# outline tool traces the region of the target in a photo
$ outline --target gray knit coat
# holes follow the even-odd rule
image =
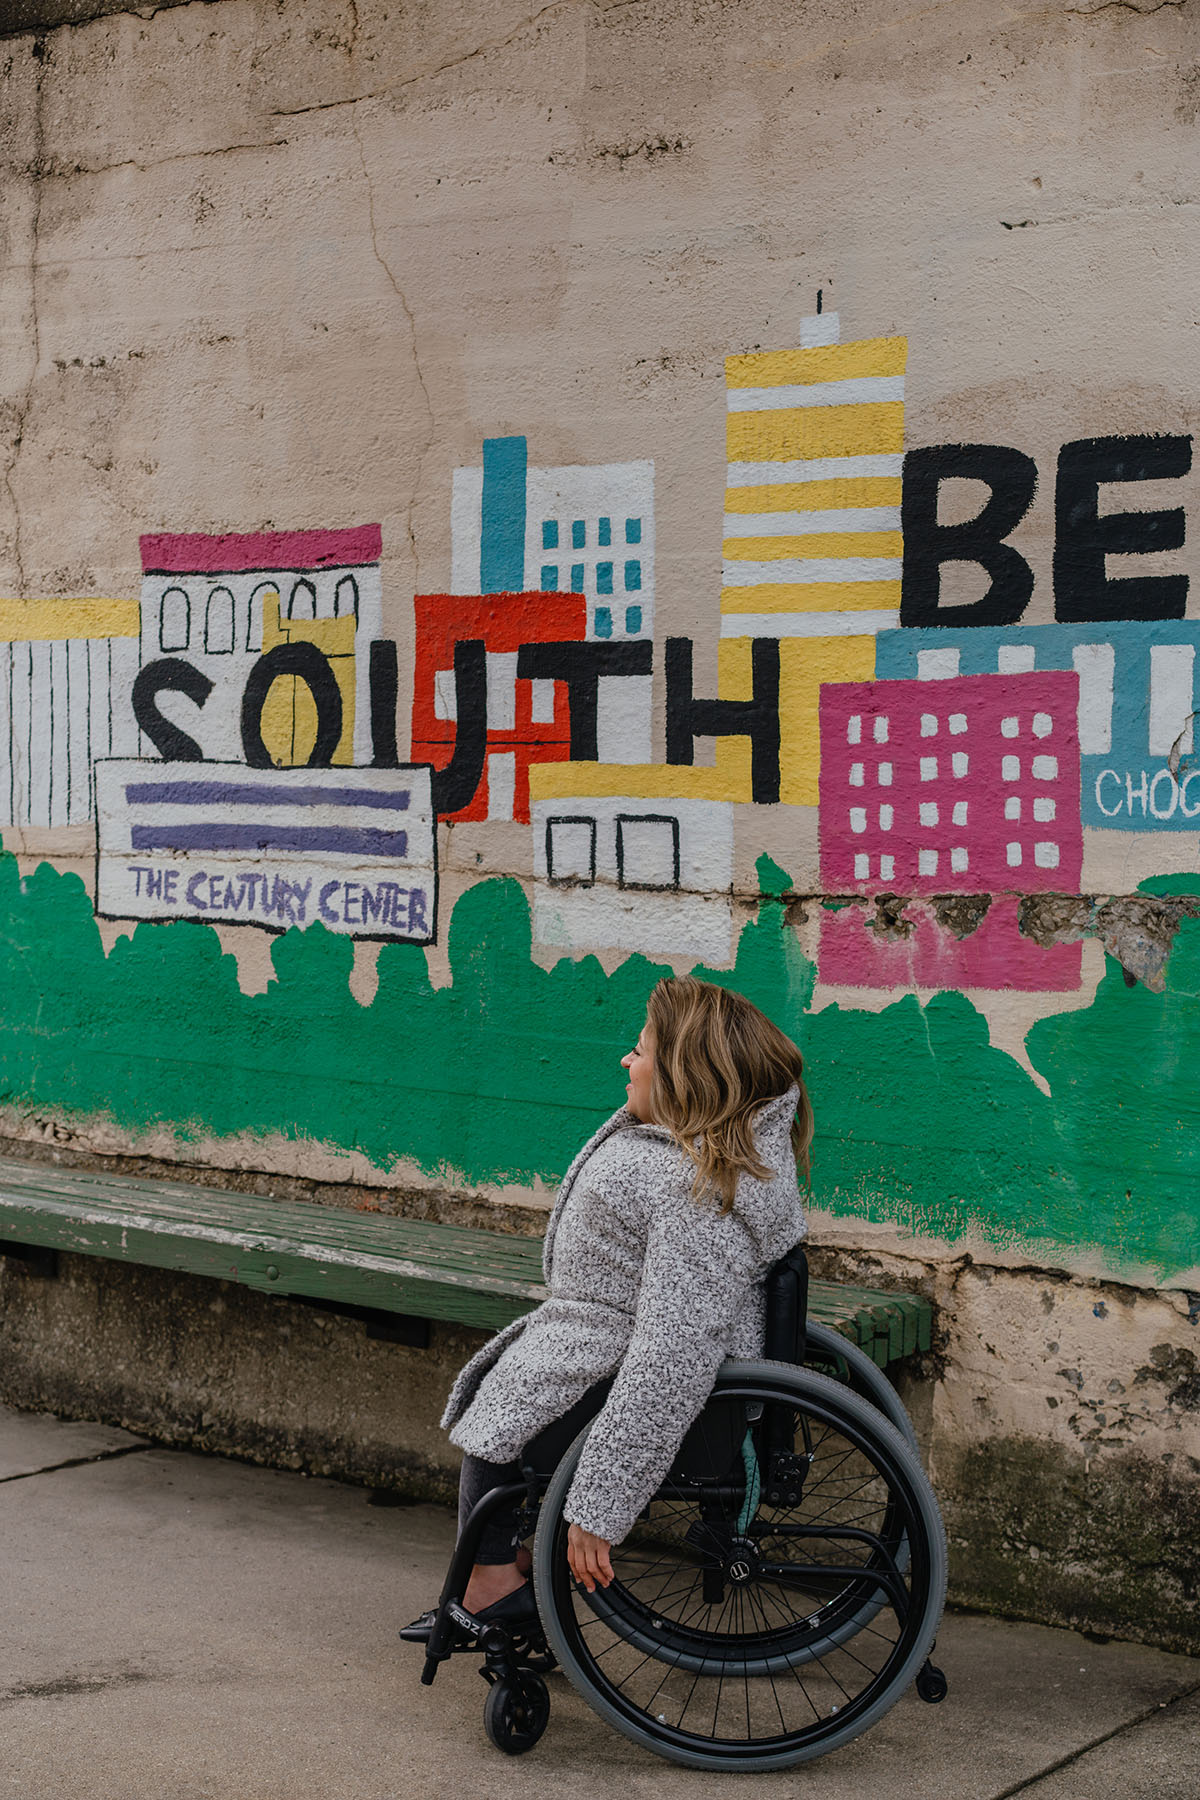
[[[740,1175],[732,1211],[722,1216],[716,1201],[693,1198],[694,1166],[663,1127],[639,1123],[624,1106],[584,1146],[566,1173],[548,1224],[543,1257],[549,1299],[493,1338],[466,1365],[453,1386],[442,1420],[456,1446],[496,1463],[516,1458],[526,1443],[563,1414],[598,1380],[616,1375],[585,1448],[566,1501],[566,1518],[616,1544],[663,1481],[689,1426],[701,1411],[723,1359],[761,1355],[764,1323],[763,1280],[768,1269],[806,1230],[789,1134],[798,1096],[796,1088],[764,1105],[754,1120],[755,1148],[771,1175],[764,1182]]]

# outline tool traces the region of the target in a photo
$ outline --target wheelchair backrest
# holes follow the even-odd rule
[[[765,1281],[766,1311],[764,1353],[767,1359],[800,1365],[805,1359],[807,1306],[809,1274],[806,1254],[801,1243],[797,1243],[769,1271]]]

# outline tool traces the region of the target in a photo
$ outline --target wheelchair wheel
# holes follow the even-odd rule
[[[612,1551],[615,1582],[590,1596],[574,1586],[566,1561],[567,1524],[562,1511],[587,1430],[560,1462],[544,1498],[534,1548],[534,1581],[546,1636],[570,1679],[593,1709],[632,1740],[671,1760],[693,1767],[763,1769],[793,1765],[841,1746],[875,1723],[917,1677],[937,1633],[945,1592],[945,1540],[937,1505],[919,1463],[903,1437],[872,1405],[830,1377],[777,1363],[725,1363],[710,1400],[664,1484],[627,1539]]]
[[[522,1671],[518,1679],[502,1678],[490,1687],[485,1704],[484,1721],[486,1734],[495,1747],[510,1755],[524,1754],[538,1742],[546,1729],[550,1712],[549,1692],[539,1674]]]

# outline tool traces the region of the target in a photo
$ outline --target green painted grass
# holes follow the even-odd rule
[[[516,881],[486,880],[459,899],[449,925],[450,985],[434,989],[418,946],[384,945],[373,1004],[361,1008],[348,990],[353,944],[316,925],[273,942],[274,979],[263,994],[244,996],[211,928],[188,922],[140,925],[105,957],[84,883],[45,864],[22,881],[12,856],[0,856],[0,1101],[19,1108],[82,1118],[103,1115],[131,1134],[169,1129],[179,1138],[275,1134],[360,1152],[383,1172],[405,1159],[453,1183],[555,1181],[582,1140],[625,1096],[619,1059],[633,1042],[661,967],[635,954],[608,976],[593,956],[541,969],[531,958],[529,905]],[[1182,922],[1162,995],[1128,987],[1112,961],[1090,1008],[1043,1019],[1028,1035],[1030,1059],[1052,1088],[1048,1098],[1011,1057],[989,1045],[987,1021],[958,993],[902,998],[879,1012],[812,1007],[814,971],[784,920],[786,873],[764,858],[760,915],[742,929],[734,970],[696,972],[742,990],[793,1036],[805,1052],[817,1122],[813,1198],[826,1208],[952,1239],[971,1229],[1004,1246],[1101,1252],[1111,1268],[1148,1267],[1164,1278],[1200,1263],[1200,1137],[1193,1072],[1200,1052],[1200,922]]]

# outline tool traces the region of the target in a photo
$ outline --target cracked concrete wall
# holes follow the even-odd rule
[[[944,1485],[961,1523],[960,1590],[1036,1608],[1016,1591],[1036,1548],[1062,1572],[1061,1616],[1081,1606],[1067,1573],[1116,1593],[1116,1546],[1139,1492],[1182,1517],[1200,1461],[1189,1294],[1200,1290],[1199,1143],[1190,1065],[1200,1044],[1200,866],[1190,782],[1197,618],[1195,130],[1200,119],[1195,1],[997,7],[970,0],[916,12],[890,0],[558,0],[397,8],[380,0],[186,0],[166,7],[13,0],[0,10],[0,811],[26,887],[5,887],[4,1131],[83,1152],[443,1196],[448,1187],[476,1222],[498,1204],[536,1215],[592,1114],[621,1097],[605,1069],[645,996],[639,953],[671,968],[731,970],[805,1044],[821,1125],[813,1235],[850,1272],[928,1286],[945,1310],[921,1402]],[[469,802],[440,809],[437,941],[394,945],[338,920],[353,942],[325,950],[237,922],[236,910],[188,939],[129,917],[94,919],[95,847],[86,794],[73,812],[41,811],[36,764],[57,765],[50,721],[79,712],[75,644],[54,606],[105,606],[107,653],[134,659],[110,695],[130,759],[155,754],[133,717],[132,680],[162,600],[161,571],[138,535],[192,542],[195,562],[169,578],[198,605],[218,542],[376,523],[380,617],[366,639],[396,647],[396,755],[441,767],[481,707],[489,756],[514,757],[514,789],[479,771]],[[528,497],[512,586],[555,585],[575,642],[651,650],[649,673],[603,679],[591,748],[561,693],[530,749],[453,682],[455,616],[487,597],[496,445],[507,446]],[[974,837],[922,837],[922,716],[934,717],[947,756],[985,753],[974,708],[1001,734],[1011,719],[1028,824],[1049,719],[1061,748],[1053,832],[1007,833],[1000,740],[990,784],[972,792],[991,822]],[[458,992],[490,979],[493,1008],[521,1021],[476,1044],[477,1066],[536,1070],[550,1124],[518,1094],[468,1096],[430,1078],[401,1020],[436,1017],[438,1056],[455,1038]],[[872,747],[872,806],[904,808],[906,864],[878,837],[874,812],[856,846],[852,720],[892,721],[895,762]],[[797,404],[792,413],[761,398],[839,382],[881,383],[828,409],[855,408],[853,429]],[[493,596],[495,659],[564,633]],[[1129,1616],[1179,1619],[1192,1574],[1130,1588]],[[1077,1526],[1111,1474],[1109,1563],[1081,1561]],[[1069,1491],[1074,1526],[1022,1525],[1020,1490]],[[553,867],[555,819],[591,828],[594,869]],[[757,738],[728,710],[710,735],[693,696],[729,708],[761,685]],[[24,762],[14,733],[13,673],[29,676]],[[812,532],[842,600],[814,592]],[[389,1078],[418,1096],[409,1116],[390,1119]],[[153,1022],[157,1077],[131,1085]],[[648,857],[651,880],[625,885],[621,855]],[[827,709],[853,686],[836,754]],[[177,692],[162,712],[182,730],[198,720]],[[590,536],[575,589],[571,527]],[[749,479],[756,463],[787,464],[787,480]],[[289,1098],[292,1071],[313,1069],[312,1093]],[[176,995],[205,995],[198,1018],[180,1018]],[[690,645],[691,688],[667,643]]]

